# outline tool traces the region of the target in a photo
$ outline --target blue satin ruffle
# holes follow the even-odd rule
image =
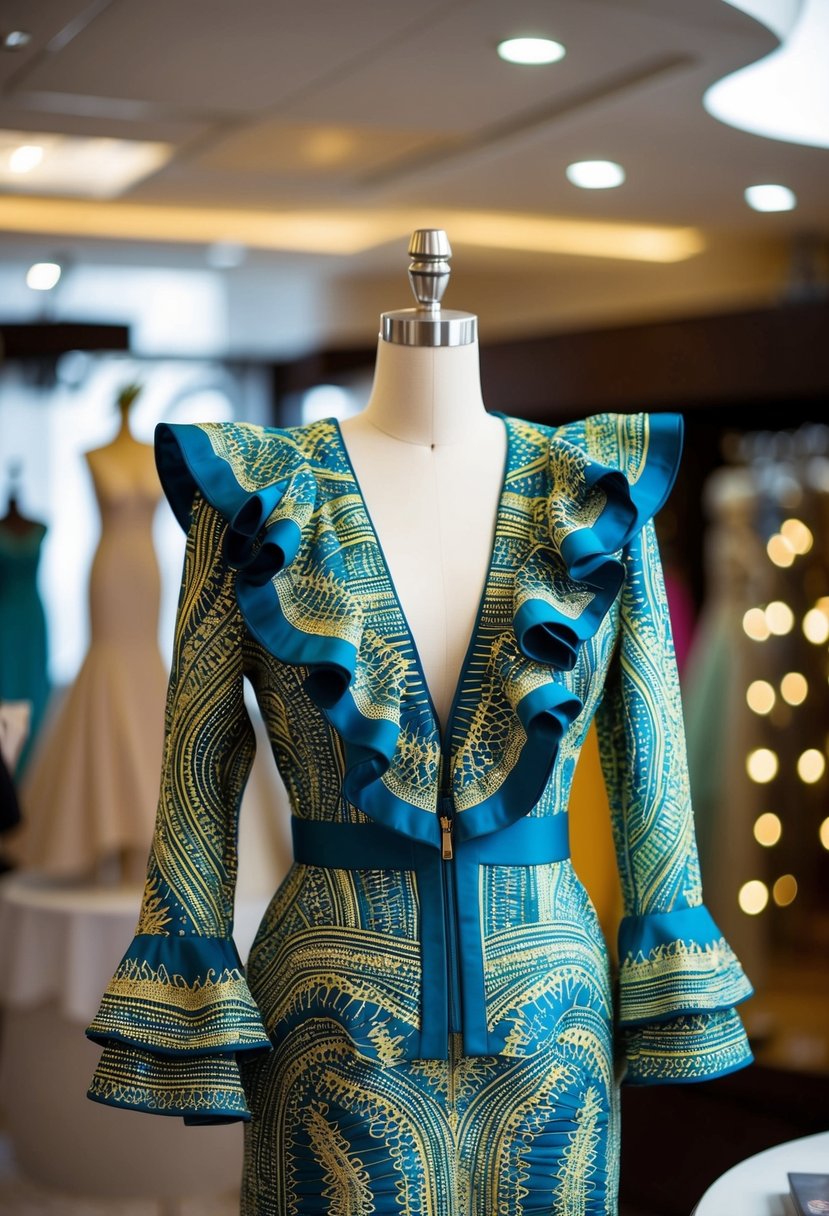
[[[618,1023],[624,1027],[667,1021],[681,1015],[701,1014],[728,1009],[751,997],[753,989],[740,964],[706,907],[702,904],[666,912],[624,917],[619,928],[618,940],[620,969]]]

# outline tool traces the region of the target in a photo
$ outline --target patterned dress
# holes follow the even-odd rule
[[[156,436],[159,476],[188,538],[167,707],[161,797],[138,930],[87,1033],[104,1048],[89,1097],[116,1106],[183,1117],[189,1123],[246,1120],[243,1216],[591,1216],[618,1211],[618,1085],[700,1080],[728,1073],[752,1060],[735,1005],[752,993],[741,967],[702,903],[675,661],[652,516],[670,492],[681,450],[682,422],[677,415],[603,415],[555,428],[501,414],[509,442],[489,567],[449,720],[441,731],[412,637],[335,419],[277,430],[242,424],[161,425]],[[253,734],[243,701],[243,677],[252,682],[290,798],[295,861],[273,897],[244,970],[231,940],[237,809],[252,760]],[[625,902],[615,978],[592,904],[567,857],[567,797],[580,749],[595,715]]]

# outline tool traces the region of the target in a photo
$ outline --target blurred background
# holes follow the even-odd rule
[[[98,1052],[81,1033],[132,932],[157,793],[161,722],[184,540],[157,486],[149,447],[155,423],[239,419],[280,426],[359,411],[370,390],[380,311],[410,306],[406,249],[413,228],[445,228],[455,255],[445,306],[478,314],[484,396],[490,408],[552,424],[602,411],[681,410],[687,438],[679,483],[657,521],[679,658],[705,898],[758,993],[743,1009],[757,1064],[715,1083],[624,1092],[622,1191],[626,1216],[686,1214],[712,1180],[750,1152],[829,1127],[829,463],[829,4],[824,0],[426,0],[420,10],[377,1],[187,0],[6,0],[0,12],[0,782],[0,970],[4,1008],[0,1052],[0,1213],[234,1212],[240,1128],[192,1129],[94,1106],[82,1097]],[[243,807],[237,939],[243,951],[290,858],[285,796],[262,743]],[[618,901],[592,742],[578,773],[574,855],[613,944]],[[113,652],[125,675],[115,688],[104,672]],[[103,778],[91,755],[106,749],[113,760]]]

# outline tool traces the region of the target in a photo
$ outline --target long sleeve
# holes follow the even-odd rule
[[[690,795],[679,685],[661,564],[652,518],[624,548],[625,579],[620,594],[619,637],[596,720],[626,914],[619,928],[618,1023],[627,1061],[626,1083],[644,1084],[701,1080],[730,1072],[751,1062],[752,1057],[735,1005],[753,994],[751,985],[703,903]]]
[[[198,491],[191,508],[165,718],[165,741],[157,817],[142,905],[135,936],[105,993],[87,1036],[105,1047],[89,1091],[89,1098],[114,1106],[184,1117],[187,1123],[218,1122],[249,1118],[236,1058],[238,1052],[264,1050],[271,1046],[232,939],[238,810],[254,754],[254,735],[243,701],[242,623],[233,585],[234,573],[221,552],[227,521]]]

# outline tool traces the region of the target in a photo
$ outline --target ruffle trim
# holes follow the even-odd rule
[[[704,905],[664,913],[627,917],[622,920],[619,931],[619,1025],[626,1026],[664,1022],[677,1016],[726,1010],[749,998],[754,991],[736,957]]]
[[[405,736],[405,671],[383,657],[383,647],[366,645],[364,615],[359,598],[350,591],[338,540],[318,510],[315,472],[290,431],[244,424],[160,425],[156,428],[156,461],[162,485],[179,522],[187,530],[194,496],[199,490],[228,522],[223,552],[236,573],[236,596],[248,630],[276,659],[308,668],[304,689],[342,738],[345,764],[344,795],[371,818],[403,834],[440,847],[436,809],[405,800],[405,782],[383,781]],[[521,656],[506,659],[501,678],[519,723],[523,742],[512,752],[513,764],[495,792],[457,816],[459,837],[476,836],[509,824],[532,808],[544,787],[564,733],[582,709],[582,703],[554,674],[574,668],[579,646],[596,633],[625,577],[620,551],[669,496],[679,464],[684,429],[680,415],[607,415],[560,427],[551,433],[548,453],[549,493],[536,540],[514,578],[513,629]]]
[[[494,792],[461,812],[456,825],[460,839],[504,828],[533,808],[547,782],[563,735],[583,709],[582,701],[557,674],[575,668],[580,647],[596,634],[623,584],[625,569],[620,552],[665,502],[673,486],[680,462],[684,427],[681,415],[599,415],[555,429],[550,435],[547,458],[547,508],[539,512],[534,540],[516,572],[513,599],[513,630],[520,655],[505,650],[498,674],[521,728],[521,742],[512,749],[512,766]]]
[[[622,586],[625,571],[619,552],[664,504],[673,488],[681,456],[684,428],[681,414],[641,415],[597,415],[583,423],[564,425],[552,434],[549,450],[549,498],[535,545],[517,573],[514,602],[514,626],[520,649],[527,657],[566,671],[575,667],[579,646],[595,634]],[[622,467],[617,468],[606,462],[615,459]]]
[[[154,1114],[183,1117],[186,1124],[220,1124],[237,1121],[249,1121],[251,1117],[246,1101],[237,1062],[233,1056],[218,1055],[184,1059],[161,1058],[151,1053],[116,1043],[105,1048],[86,1095],[92,1100],[107,1105]]]
[[[382,780],[394,759],[401,731],[405,670],[376,672],[361,645],[365,627],[363,607],[349,588],[338,539],[316,519],[316,480],[312,467],[288,431],[245,424],[182,425],[160,424],[155,432],[156,462],[163,489],[182,527],[188,528],[193,498],[198,490],[229,521],[223,549],[229,565],[237,571],[235,595],[250,634],[280,661],[308,668],[304,689],[342,738],[345,762],[344,793],[349,800],[373,819],[409,836],[439,846],[438,817],[396,795]]]
[[[257,1006],[249,990],[235,945],[228,939],[136,934],[103,996],[97,1015],[85,1032],[88,1038],[105,1047],[116,1044],[153,1053],[160,1057],[189,1058],[269,1049],[271,1044]]]
[[[647,1085],[702,1081],[715,1078],[752,1064],[753,1057],[739,1014],[732,1009],[677,1017],[669,1021],[621,1031],[627,1063],[623,1083],[633,1085]]]

